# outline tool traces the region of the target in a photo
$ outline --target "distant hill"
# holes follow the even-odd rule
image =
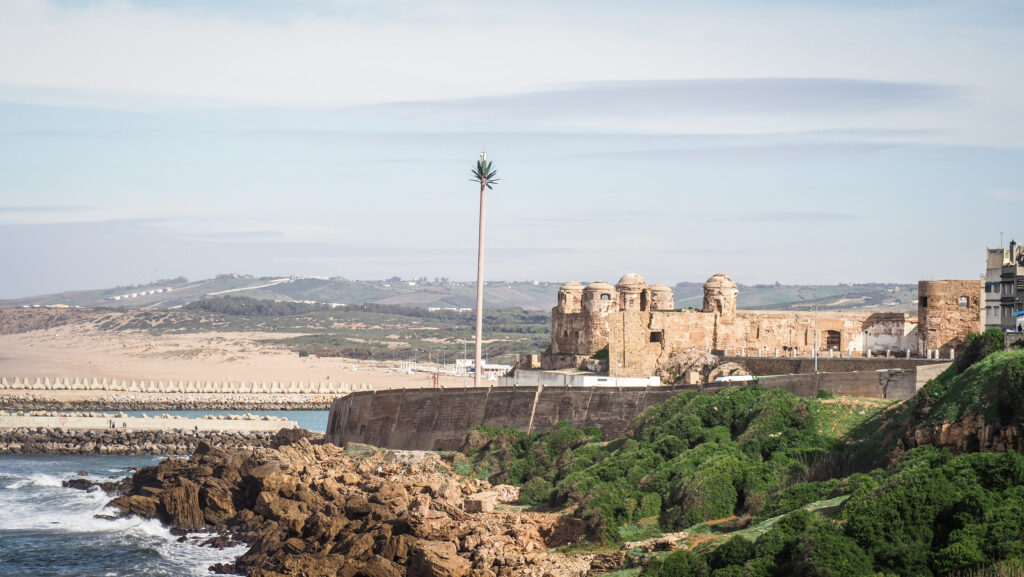
[[[817,285],[739,285],[738,308],[760,310],[805,310],[815,306],[822,310],[870,310],[917,313],[917,284],[866,283],[860,284]],[[683,282],[674,286],[676,308],[701,308],[703,299],[703,283]]]
[[[181,277],[148,284],[66,292],[0,301],[0,308],[31,306],[115,307],[168,309],[181,306],[207,296],[233,295],[287,302],[310,302],[344,304],[374,303],[432,308],[470,308],[475,304],[475,284],[471,282],[382,280],[360,281],[341,278],[299,277],[254,277],[250,275],[223,274],[211,279],[191,281]],[[738,306],[742,309],[804,310],[815,305],[824,310],[847,309],[916,312],[917,286],[910,284],[869,283],[832,285],[740,285]],[[548,311],[556,304],[560,282],[538,282],[492,281],[485,284],[485,307],[490,308],[520,307],[527,310]],[[676,307],[702,307],[703,282],[680,282],[674,286]]]

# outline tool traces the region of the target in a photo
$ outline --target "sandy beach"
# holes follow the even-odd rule
[[[154,335],[143,331],[101,331],[88,322],[55,328],[0,336],[0,376],[12,381],[16,378],[86,378],[155,381],[312,382],[333,382],[377,389],[432,386],[430,374],[401,372],[388,361],[369,362],[338,358],[299,357],[297,353],[259,341],[289,337],[295,334],[238,332],[227,333],[217,332]],[[449,387],[472,385],[472,377],[441,376],[440,384]],[[75,391],[68,394],[90,396],[94,391]]]

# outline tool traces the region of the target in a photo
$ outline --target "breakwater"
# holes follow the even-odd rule
[[[275,431],[193,431],[184,430],[172,431],[81,430],[40,427],[28,428],[0,429],[0,454],[117,455],[189,455],[203,441],[227,449],[247,449],[273,446]]]
[[[8,410],[89,411],[101,410],[124,411],[195,410],[327,410],[337,395],[266,394],[157,394],[150,393],[106,394],[75,398],[57,398],[51,394],[27,392],[13,393],[0,394],[0,405]]]
[[[198,418],[179,417],[170,415],[131,417],[121,413],[61,413],[38,411],[34,412],[0,412],[0,454],[17,454],[132,455],[141,454],[164,455],[187,455],[204,441],[220,447],[243,449],[270,446],[277,434],[283,430],[288,434],[308,434],[298,429],[294,421],[277,417],[245,415],[238,415]]]
[[[203,393],[226,394],[249,394],[334,395],[370,389],[370,385],[363,383],[352,384],[341,382],[273,382],[197,381],[173,380],[165,381],[56,377],[14,378],[0,377],[0,390],[49,391],[95,391],[141,393],[170,393],[193,394]]]

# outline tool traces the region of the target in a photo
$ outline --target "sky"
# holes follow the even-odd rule
[[[475,279],[479,187],[468,178],[480,151],[486,150],[501,180],[486,195],[486,280],[614,280],[633,271],[654,282],[700,281],[722,271],[741,283],[820,284],[976,277],[984,271],[984,249],[1014,239],[1024,198],[1024,6],[1019,0],[533,1],[506,2],[325,0],[273,1],[0,0],[0,299],[231,272],[264,275]]]

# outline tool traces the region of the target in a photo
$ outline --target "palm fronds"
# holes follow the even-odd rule
[[[477,161],[476,167],[472,171],[473,178],[468,180],[474,181],[486,186],[489,190],[493,188],[492,184],[497,183],[500,179],[496,178],[496,170],[493,169],[492,162],[482,159]]]

